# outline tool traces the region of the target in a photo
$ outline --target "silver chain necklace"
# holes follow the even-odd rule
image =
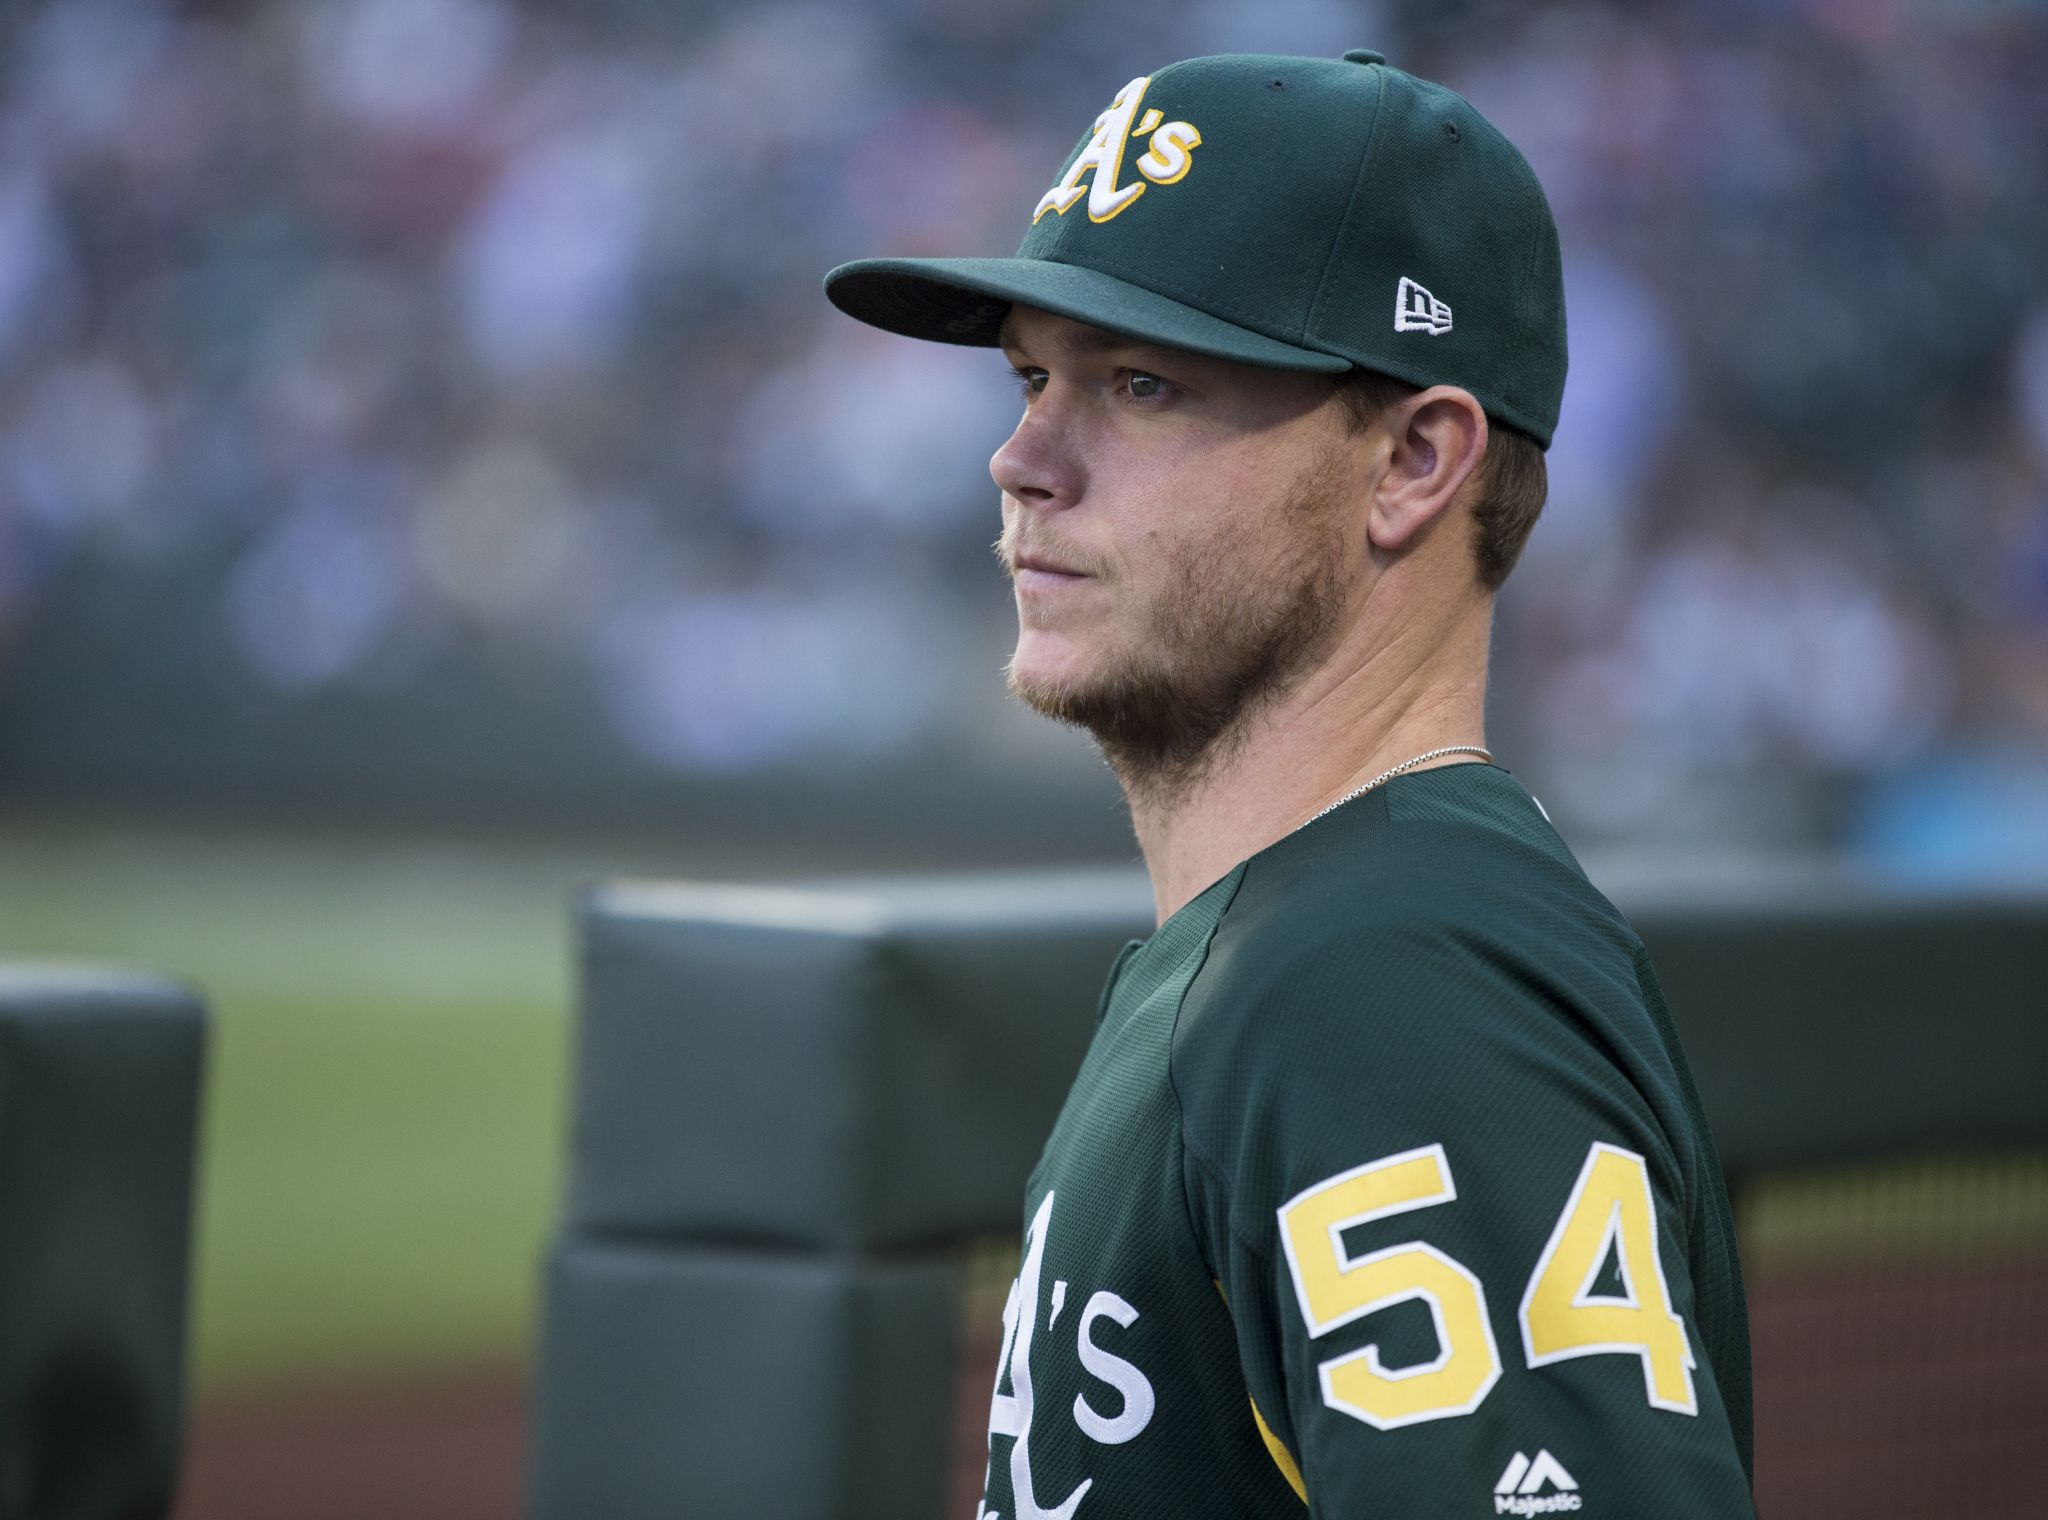
[[[1473,753],[1483,756],[1490,763],[1493,758],[1491,752],[1482,747],[1473,745],[1453,745],[1437,748],[1416,756],[1393,767],[1329,804],[1298,827],[1304,827],[1346,803],[1377,787],[1395,776],[1429,760],[1453,753]]]

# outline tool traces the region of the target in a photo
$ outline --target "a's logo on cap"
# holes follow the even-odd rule
[[[1413,279],[1402,277],[1399,283],[1394,323],[1396,332],[1421,331],[1440,336],[1452,329],[1452,309]]]
[[[1033,214],[1034,224],[1049,211],[1061,216],[1085,194],[1080,179],[1092,170],[1093,178],[1086,191],[1090,221],[1107,222],[1136,202],[1148,186],[1141,181],[1118,186],[1127,145],[1134,138],[1150,138],[1148,150],[1134,162],[1143,179],[1156,184],[1172,184],[1184,177],[1192,164],[1193,149],[1202,141],[1199,131],[1187,121],[1163,121],[1163,111],[1148,108],[1141,119],[1137,115],[1150,80],[1148,75],[1133,79],[1117,93],[1110,107],[1097,118],[1090,140],[1068,168],[1062,180],[1042,197]]]

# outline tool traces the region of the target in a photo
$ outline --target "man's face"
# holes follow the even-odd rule
[[[1366,565],[1362,504],[1367,456],[1325,376],[1261,368],[1145,344],[1021,305],[1004,326],[1004,347],[1025,394],[1024,416],[990,464],[1002,494],[1003,532],[996,551],[1015,581],[1020,636],[1008,673],[1011,690],[1037,711],[1092,731],[1126,781],[1170,789],[1189,782],[1246,718],[1326,655],[1340,631],[1352,586]]]

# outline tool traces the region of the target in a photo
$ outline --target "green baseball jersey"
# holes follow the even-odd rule
[[[1121,955],[1105,989],[1097,1034],[1027,1189],[1023,1264],[1004,1311],[1002,1353],[991,1410],[984,1520],[1183,1520],[1196,1516],[1418,1520],[1579,1512],[1591,1520],[1750,1515],[1750,1380],[1746,1318],[1726,1190],[1697,1097],[1640,939],[1586,877],[1529,794],[1503,768],[1473,763],[1408,774],[1348,802],[1246,860]]]

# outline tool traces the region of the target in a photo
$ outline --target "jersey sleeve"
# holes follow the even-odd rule
[[[1694,1240],[1711,1144],[1688,1123],[1670,1053],[1654,1033],[1626,947],[1562,947],[1537,916],[1507,936],[1452,916],[1401,915],[1367,933],[1305,932],[1224,924],[1182,1007],[1173,1057],[1190,1221],[1230,1309],[1247,1394],[1277,1466],[1315,1516],[1471,1517],[1480,1514],[1701,1517],[1752,1515],[1749,1480],[1699,1327]]]

